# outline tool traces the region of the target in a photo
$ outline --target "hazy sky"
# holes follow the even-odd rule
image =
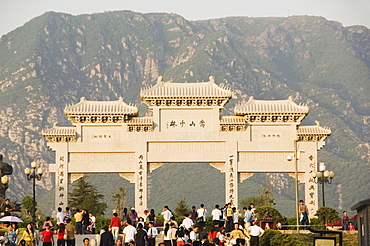
[[[93,13],[116,10],[130,10],[144,13],[153,12],[159,12],[176,13],[189,20],[208,19],[229,16],[244,16],[257,17],[276,16],[309,15],[322,16],[330,20],[334,20],[342,23],[346,26],[353,25],[363,25],[370,28],[370,0],[231,0],[227,1],[213,0],[135,0],[0,0],[0,36],[9,32],[22,25],[33,18],[49,11],[63,12],[75,15],[85,13]]]

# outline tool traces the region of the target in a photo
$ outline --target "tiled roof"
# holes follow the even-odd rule
[[[330,128],[326,127],[322,127],[317,123],[316,125],[312,126],[298,126],[297,131],[298,135],[330,135],[331,133],[331,132]]]
[[[181,83],[163,82],[161,76],[160,76],[156,85],[146,87],[141,89],[140,97],[143,99],[152,99],[156,98],[160,99],[165,98],[175,99],[180,98],[218,98],[227,99],[231,98],[232,94],[231,90],[224,86],[219,86],[214,83],[214,78],[212,75],[209,82],[187,83]]]
[[[304,105],[297,105],[290,96],[287,100],[255,100],[252,96],[247,102],[243,102],[235,106],[234,113],[236,115],[262,114],[307,114],[309,110],[308,106]]]
[[[138,108],[133,105],[126,104],[121,97],[116,101],[89,101],[82,97],[80,102],[74,105],[67,106],[64,111],[66,115],[95,115],[138,115]]]
[[[74,127],[59,127],[55,125],[54,126],[54,127],[50,129],[42,130],[42,135],[45,136],[51,135],[62,136],[75,136],[76,134],[76,128]]]

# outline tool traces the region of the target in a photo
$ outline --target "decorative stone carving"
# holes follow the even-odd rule
[[[76,181],[84,176],[84,173],[71,173],[69,179],[70,179],[70,183],[72,183]]]
[[[298,181],[301,183],[305,183],[305,173],[298,173]],[[295,173],[288,173],[290,177],[293,177],[291,178],[295,179]]]
[[[241,172],[243,173],[239,173],[239,182],[241,183],[245,180],[253,176],[255,174],[252,172]]]
[[[119,173],[119,176],[127,180],[131,183],[135,183],[135,173],[131,172],[133,173],[126,172],[128,173]]]
[[[150,164],[149,162],[149,172],[151,173],[155,170],[163,165],[164,163],[151,162]]]
[[[218,163],[212,162],[214,163],[210,163],[210,165],[223,173],[225,173],[225,163],[223,162]]]

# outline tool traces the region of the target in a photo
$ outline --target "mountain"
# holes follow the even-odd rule
[[[326,141],[327,145],[319,153],[319,160],[336,173],[333,184],[326,186],[326,204],[340,210],[347,209],[357,201],[368,197],[370,185],[369,169],[370,151],[370,99],[370,30],[363,26],[344,27],[340,23],[313,16],[295,16],[284,18],[262,18],[234,17],[197,21],[189,21],[176,14],[157,13],[143,14],[130,11],[117,11],[97,14],[75,16],[63,13],[47,12],[0,38],[0,153],[15,168],[7,195],[19,201],[24,195],[31,194],[31,183],[26,180],[23,169],[36,159],[47,170],[47,163],[54,163],[54,155],[46,146],[46,141],[40,134],[42,129],[49,128],[58,121],[59,125],[71,125],[62,112],[66,105],[78,102],[80,97],[85,97],[89,100],[116,100],[123,95],[126,102],[137,103],[142,116],[147,114],[147,107],[140,102],[139,92],[141,87],[154,84],[158,76],[162,75],[165,81],[185,82],[206,81],[210,75],[216,76],[216,83],[230,86],[234,93],[233,99],[227,104],[224,114],[231,115],[234,104],[251,96],[257,99],[285,99],[292,96],[296,103],[307,103],[311,111],[302,124],[313,124],[316,119],[323,125],[331,128],[333,134]],[[189,204],[199,206],[201,194],[208,191],[201,190],[197,174],[211,168],[192,164],[187,170],[190,181],[185,193],[183,184],[177,183],[169,189],[169,182],[163,182],[163,176],[176,181],[185,166],[172,165],[168,170],[159,168],[150,177],[152,206],[159,208],[164,201],[174,206],[183,193]],[[285,175],[269,174],[278,207],[283,209],[285,214],[292,214],[287,205],[294,207],[294,181]],[[218,191],[210,198],[202,198],[212,206],[218,200],[222,203],[224,199],[224,183],[222,175],[216,177],[205,173],[203,182]],[[256,195],[258,189],[266,185],[266,175],[257,175],[241,184],[240,199],[250,195]],[[53,178],[46,172],[42,181],[38,182],[38,194],[50,211],[50,191],[53,187]],[[108,183],[102,191],[110,202],[112,188]],[[128,190],[133,188],[118,178]],[[91,181],[106,179],[92,176]],[[109,176],[111,181],[117,177]],[[220,180],[218,187],[215,180]]]

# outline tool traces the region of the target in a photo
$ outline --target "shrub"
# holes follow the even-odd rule
[[[271,237],[272,238],[277,234],[282,234],[281,232],[276,230],[268,229],[267,231],[266,229],[264,234],[260,239],[260,245],[263,246],[268,246],[272,245],[270,241],[271,241]]]

